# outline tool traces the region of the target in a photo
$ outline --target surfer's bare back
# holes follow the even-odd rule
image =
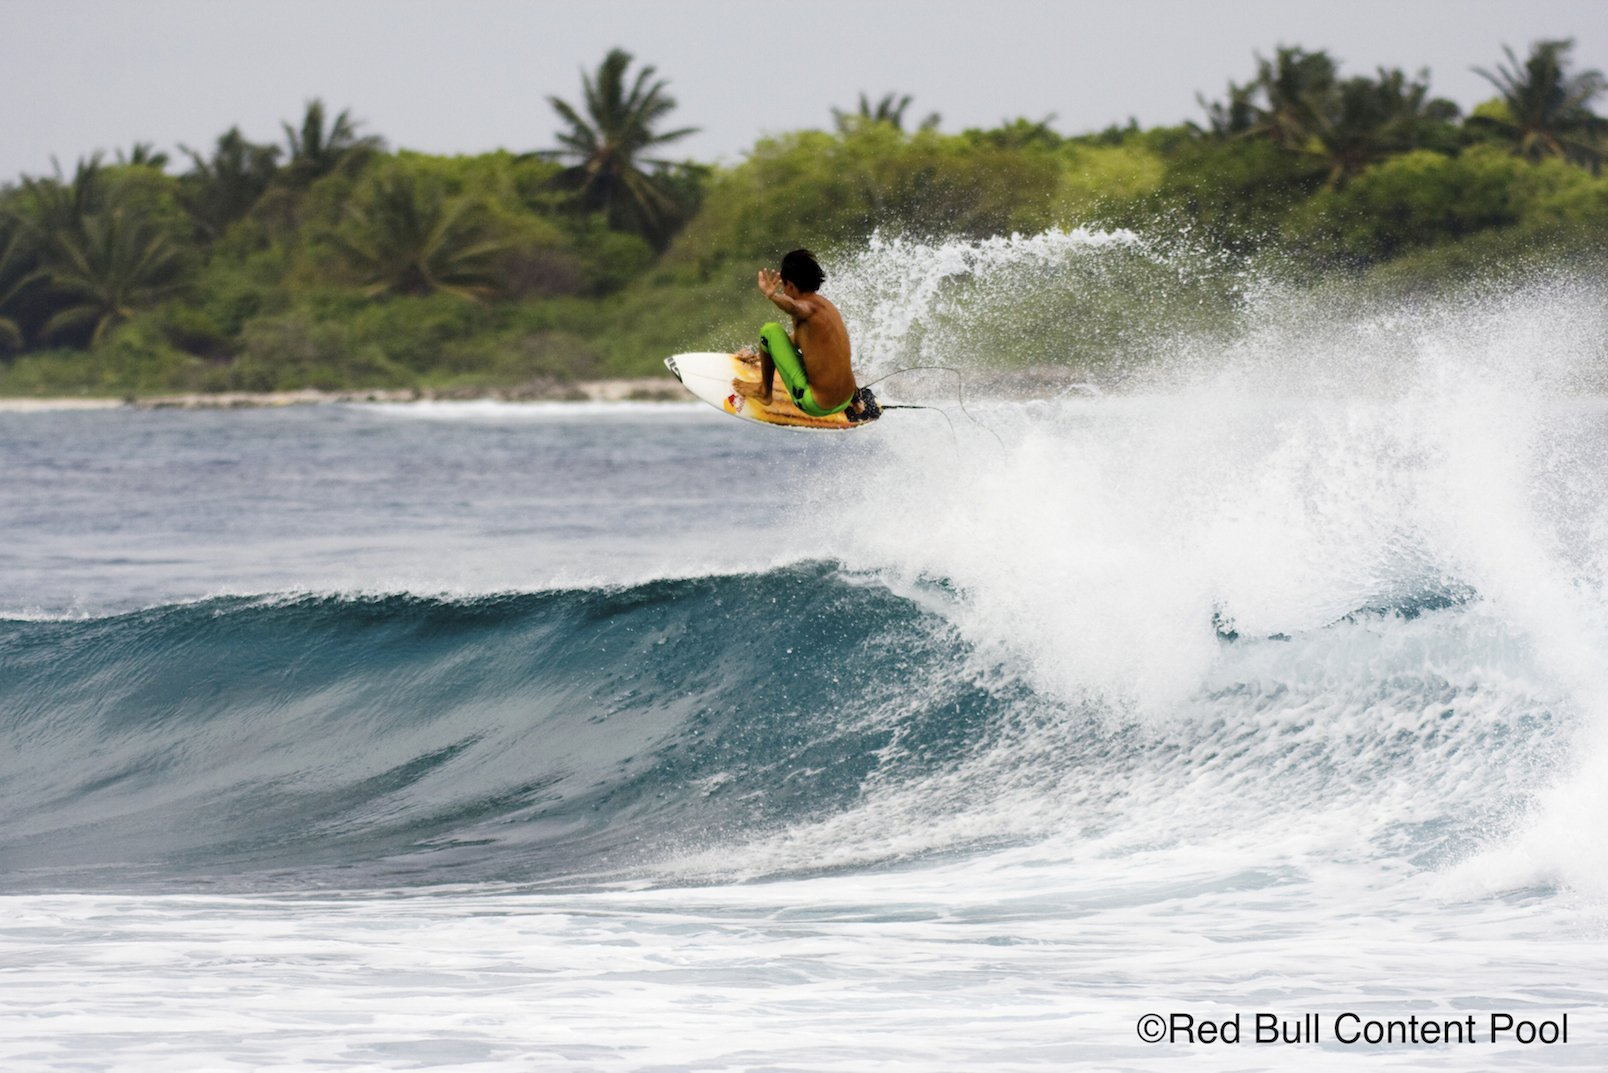
[[[770,400],[774,375],[779,368],[785,386],[800,409],[813,416],[826,416],[847,409],[856,399],[856,382],[851,366],[851,347],[847,329],[837,308],[817,291],[826,276],[809,250],[797,249],[783,256],[780,270],[759,269],[757,280],[759,289],[773,303],[793,318],[794,329],[790,337],[772,323],[761,330],[761,348],[745,348],[739,356],[761,363],[761,382],[754,384],[739,378],[733,380],[733,390],[744,397]]]

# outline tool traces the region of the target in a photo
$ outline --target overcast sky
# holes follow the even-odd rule
[[[1431,69],[1433,90],[1467,108],[1492,94],[1470,67],[1496,65],[1506,43],[1522,54],[1538,38],[1575,37],[1577,64],[1608,70],[1608,0],[1057,0],[826,0],[820,3],[711,0],[160,0],[0,0],[0,62],[6,98],[0,113],[0,181],[49,172],[53,155],[67,168],[81,155],[147,141],[175,155],[178,142],[206,150],[232,124],[256,141],[281,142],[280,121],[297,119],[310,97],[347,109],[393,146],[440,153],[549,148],[557,125],[546,96],[579,97],[579,72],[618,45],[657,67],[680,106],[672,122],[703,128],[677,146],[679,156],[734,163],[763,133],[829,125],[831,107],[854,108],[859,92],[913,94],[912,119],[938,111],[944,131],[1052,115],[1062,133],[1081,133],[1136,118],[1145,127],[1199,117],[1194,95],[1220,96],[1228,80],[1246,81],[1254,70],[1253,55],[1283,43],[1330,50],[1346,73],[1370,73],[1380,65]]]

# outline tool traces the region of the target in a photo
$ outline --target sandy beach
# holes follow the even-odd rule
[[[15,413],[54,410],[87,410],[114,409],[128,404],[125,400],[106,398],[46,397],[48,398],[0,398],[0,413],[7,412]]]

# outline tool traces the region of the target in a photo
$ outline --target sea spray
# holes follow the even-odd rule
[[[1202,331],[1233,317],[1240,300],[1240,276],[1175,244],[1157,244],[1130,231],[1078,228],[976,240],[927,241],[879,236],[833,263],[826,291],[843,311],[853,337],[857,368],[864,378],[877,378],[909,366],[935,363],[964,366],[972,376],[990,372],[1031,370],[1052,382],[1072,368],[1107,367],[1111,377],[1159,337],[1187,330]],[[901,377],[896,386],[908,393],[925,381]],[[1010,385],[1010,376],[995,380],[996,391]],[[952,382],[938,381],[944,390],[954,391]]]
[[[1491,832],[1526,823],[1548,862],[1525,881],[1598,884],[1608,867],[1593,854],[1569,853],[1567,831],[1598,821],[1608,713],[1595,654],[1608,645],[1603,603],[1608,474],[1603,387],[1608,294],[1602,280],[1561,272],[1425,297],[1387,298],[1334,284],[1306,289],[1235,274],[1240,303],[1234,329],[1148,337],[1142,360],[1125,365],[1118,398],[1063,399],[975,407],[1004,438],[1003,449],[958,425],[965,446],[956,454],[943,449],[944,430],[910,421],[886,429],[879,464],[858,466],[853,507],[824,496],[809,509],[837,520],[833,544],[855,566],[881,571],[897,589],[938,577],[958,595],[944,612],[972,647],[1010,663],[1038,692],[1074,709],[1155,725],[1208,716],[1198,698],[1225,670],[1224,635],[1247,639],[1322,635],[1358,609],[1445,602],[1453,618],[1495,626],[1499,651],[1529,651],[1520,698],[1500,719],[1556,724],[1570,747],[1513,748],[1488,758],[1509,790],[1504,818],[1483,821]],[[1068,261],[1132,254],[1137,239],[1055,234],[1033,241],[873,246],[854,269],[873,282],[911,272],[910,286],[874,309],[893,350],[919,335],[922,361],[997,374],[986,310],[1032,294],[1026,279],[1056,280]],[[1473,659],[1447,683],[1484,681],[1491,670]],[[964,282],[965,301],[943,297]]]

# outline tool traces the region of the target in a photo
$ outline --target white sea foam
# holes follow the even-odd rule
[[[1560,883],[1608,899],[1608,857],[1578,837],[1608,817],[1608,687],[1599,657],[1608,644],[1608,407],[1600,397],[1608,310],[1601,280],[1557,277],[1412,304],[1247,285],[1234,332],[1176,338],[1169,353],[1123,372],[1124,391],[1112,397],[972,406],[997,439],[956,416],[954,430],[912,414],[886,421],[871,453],[837,462],[846,472],[825,487],[857,486],[857,495],[808,502],[809,517],[844,561],[912,592],[936,577],[956,595],[935,605],[976,649],[979,665],[1004,664],[1068,711],[1092,708],[1155,733],[1175,733],[1179,722],[1278,735],[1328,733],[1343,741],[1407,729],[1430,754],[1441,707],[1471,736],[1452,754],[1391,764],[1382,755],[1342,769],[1336,816],[1359,839],[1458,809],[1444,799],[1425,810],[1422,796],[1437,784],[1465,804],[1505,802],[1479,821],[1487,837],[1464,851],[1466,870],[1487,854],[1512,888]],[[898,857],[989,836],[1015,837],[1078,823],[1077,771],[1046,778],[1035,753],[1064,747],[1054,726],[1006,739],[966,769],[868,798],[866,809],[755,847],[758,872],[789,859]],[[860,335],[890,354],[919,336],[931,359],[968,367],[969,354],[941,349],[1016,291],[988,282],[991,272],[1015,278],[1134,240],[1055,234],[981,244],[874,244],[846,275],[881,296],[858,310],[875,328]],[[1160,765],[1131,773],[1142,796],[1122,822],[1145,829],[1145,809],[1176,808],[1211,822],[1321,826],[1303,779],[1281,782],[1277,758],[1252,747],[1213,794],[1199,770],[1175,779]],[[1359,608],[1407,606],[1448,599],[1433,676],[1412,652],[1418,624],[1387,617],[1376,626],[1331,624]],[[1539,722],[1551,724],[1551,745],[1476,746],[1482,726]],[[943,293],[957,275],[984,278],[959,309]],[[1287,691],[1268,711],[1247,710],[1236,692]],[[1377,786],[1365,774],[1375,760],[1387,774]],[[1245,641],[1225,646],[1219,632],[1232,627]]]
[[[1092,884],[1019,853],[929,869],[748,886],[551,897],[474,893],[341,900],[78,896],[5,897],[0,912],[0,1057],[8,1070],[351,1070],[447,1068],[485,1073],[543,1068],[600,1070],[782,1068],[808,1073],[856,1068],[1023,1070],[1080,1068],[1245,1070],[1382,1068],[1447,1070],[1601,1068],[1608,1054],[1590,1014],[1606,1002],[1597,949],[1574,938],[1578,920],[1565,909],[1529,911],[1437,901],[1418,890],[1384,909],[1368,884],[1341,870],[1304,880],[1202,859],[1209,886],[1178,888],[1176,863],[1138,855]],[[1328,1032],[1344,1010],[1381,1018],[1479,1018],[1495,1011],[1574,1017],[1568,1046],[1340,1047]],[[1266,1011],[1321,1014],[1326,1045],[1144,1045],[1133,1038],[1139,1016],[1177,1011],[1215,1017]]]

